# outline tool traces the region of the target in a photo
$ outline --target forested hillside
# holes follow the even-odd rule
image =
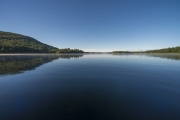
[[[0,31],[0,53],[54,53],[59,49],[54,47],[53,47],[49,45],[42,43],[35,39],[31,37],[26,36],[19,34],[8,32],[6,32]]]

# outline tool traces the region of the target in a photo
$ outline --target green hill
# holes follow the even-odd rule
[[[53,47],[51,46],[40,42],[37,40],[31,37],[9,32],[6,32],[0,31],[0,53],[55,53],[58,49],[59,48]]]

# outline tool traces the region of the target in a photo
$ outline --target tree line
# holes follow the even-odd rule
[[[113,51],[112,54],[123,53],[180,53],[180,46],[176,46],[178,47],[167,48],[154,50],[142,51],[132,51],[134,52],[126,51]]]
[[[180,53],[180,46],[176,46],[178,47],[167,48],[155,50],[151,50],[145,52],[147,53]]]
[[[83,53],[84,51],[77,49],[63,48],[65,49],[59,49],[55,52],[58,54],[59,53]]]

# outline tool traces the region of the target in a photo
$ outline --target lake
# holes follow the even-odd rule
[[[180,54],[65,54],[63,55],[0,55],[0,120],[180,120]]]

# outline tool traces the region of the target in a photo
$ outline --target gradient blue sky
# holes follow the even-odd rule
[[[125,50],[144,50],[164,48],[169,47],[180,46],[180,0],[0,0],[0,31],[5,31],[18,33],[30,36],[40,41],[53,46],[60,48],[77,48],[82,49],[85,51],[102,51]]]

